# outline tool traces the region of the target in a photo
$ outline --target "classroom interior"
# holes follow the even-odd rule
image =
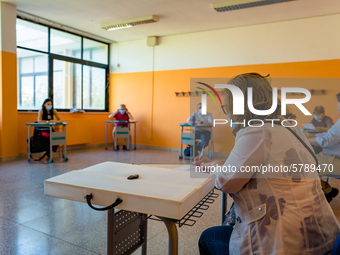
[[[106,214],[92,210],[84,203],[44,196],[44,180],[58,175],[108,161],[132,164],[190,164],[190,158],[179,159],[181,130],[179,123],[184,123],[194,110],[201,97],[194,95],[193,78],[209,83],[216,79],[223,82],[241,73],[256,72],[265,75],[269,74],[274,87],[302,87],[312,92],[311,100],[304,105],[311,112],[316,105],[323,105],[327,115],[337,122],[339,116],[336,96],[340,91],[340,1],[299,0],[225,12],[217,12],[212,5],[219,1],[205,0],[166,1],[148,0],[117,1],[41,0],[7,0],[0,3],[0,255],[75,254],[83,255],[106,254]],[[50,163],[46,160],[27,162],[28,123],[36,121],[42,101],[50,95],[59,104],[55,108],[63,121],[67,123],[67,162],[54,153],[54,162]],[[208,227],[220,225],[221,217],[221,191],[215,191],[219,195],[195,225],[178,227],[179,239],[179,254],[199,254],[197,243],[201,233]],[[106,139],[105,120],[124,103],[136,120],[136,136],[132,135],[132,140],[136,142],[136,149],[114,151],[112,135],[113,125],[109,125]],[[164,223],[150,220],[148,224],[148,254],[162,255],[168,253],[168,235]],[[225,159],[234,146],[235,140],[228,125],[220,125],[213,129],[213,159]],[[145,16],[151,14],[158,17],[156,22],[110,31],[101,28],[101,24]],[[309,123],[313,116],[306,116],[296,108],[292,107],[300,128],[302,123]],[[331,202],[331,206],[340,223],[340,195]],[[225,118],[219,109],[215,109],[213,101],[208,101],[208,107],[216,119]],[[340,189],[340,180],[331,177],[330,183]],[[38,70],[24,72],[23,68],[31,69],[33,64]],[[100,49],[98,55],[92,54],[91,48]],[[35,64],[37,55],[42,62]],[[132,254],[141,254],[140,248]],[[229,198],[227,208],[233,202]],[[29,60],[24,68],[24,59]]]

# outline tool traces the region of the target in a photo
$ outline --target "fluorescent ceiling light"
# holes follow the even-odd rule
[[[232,0],[230,1],[218,3],[213,4],[213,8],[218,12],[222,12],[236,10],[254,7],[268,5],[278,3],[293,1],[297,1],[295,0]]]
[[[145,16],[137,18],[129,19],[113,22],[101,24],[100,27],[108,31],[126,28],[150,23],[157,22],[159,21],[159,18],[153,15],[147,15],[149,16]]]

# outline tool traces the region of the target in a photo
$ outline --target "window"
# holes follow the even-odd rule
[[[57,54],[74,57],[77,58],[81,58],[81,37],[68,33],[60,31],[55,29],[51,29],[51,52]]]
[[[63,109],[67,109],[74,108],[81,109],[81,71],[82,65],[80,64],[59,60],[53,60],[53,92],[54,98],[53,102],[55,108]],[[105,103],[105,97],[104,99],[104,105]],[[101,109],[102,111],[105,107]]]
[[[37,52],[20,49],[17,50],[18,66],[18,109],[40,109],[44,99],[48,97],[48,72],[47,68],[48,64],[48,59],[47,54],[37,53]]]
[[[106,82],[105,75],[105,70],[99,68],[87,66],[84,65],[83,68],[83,109],[105,109],[104,99],[106,95],[102,92],[106,90],[105,89]]]
[[[54,108],[61,110],[69,110],[75,108],[90,111],[106,111],[108,106],[107,99],[106,87],[109,68],[108,51],[108,44],[74,34],[24,20],[17,18],[17,48],[18,78],[18,110],[37,110],[41,108],[42,102],[48,97],[52,97],[54,104]]]
[[[84,38],[84,60],[87,60],[105,64],[108,64],[108,56],[107,58],[108,45],[103,43]]]
[[[17,41],[17,46],[38,50],[46,52],[48,51],[48,27],[39,25],[34,23],[19,19],[17,19],[16,27]]]

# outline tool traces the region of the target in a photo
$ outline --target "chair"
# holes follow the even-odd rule
[[[118,144],[118,138],[122,138],[127,139],[127,149],[130,150],[130,132],[129,127],[123,127],[117,126],[115,127],[114,136],[114,150],[118,150],[116,148],[117,145],[124,145],[122,144]]]

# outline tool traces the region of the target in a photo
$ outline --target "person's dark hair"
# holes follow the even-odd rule
[[[45,103],[50,102],[51,102],[53,106],[53,102],[51,98],[46,98],[42,104],[42,109],[44,109],[45,108],[46,110],[45,105],[44,107]]]
[[[43,103],[42,106],[43,113],[42,118],[44,120],[48,120],[48,114],[47,110],[45,106],[45,103],[50,102],[52,103],[52,110],[51,108],[50,113],[52,116],[52,120],[53,118],[53,113],[54,115],[53,106],[53,100],[50,98],[46,98]]]
[[[257,73],[245,73],[236,76],[229,81],[229,84],[235,85],[237,87],[243,92],[245,99],[247,99],[248,95],[248,87],[253,87],[253,105],[255,109],[262,110],[270,109],[272,105],[272,88],[267,78],[270,75],[264,76]],[[243,122],[244,118],[247,124],[250,119],[259,119],[263,120],[268,119],[280,119],[281,103],[279,98],[277,104],[277,109],[271,114],[267,116],[259,116],[252,113],[249,109],[247,104],[247,100],[243,100],[245,103],[244,107],[245,111],[244,115],[236,115],[234,116],[237,122]],[[233,117],[233,96],[229,90],[225,89],[225,97],[226,103],[224,106],[226,111]],[[232,132],[235,136],[239,130],[243,128],[243,125],[235,125]],[[290,119],[295,118],[295,116],[287,111],[285,118]]]
[[[336,95],[337,97],[338,102],[340,102],[340,92]]]

